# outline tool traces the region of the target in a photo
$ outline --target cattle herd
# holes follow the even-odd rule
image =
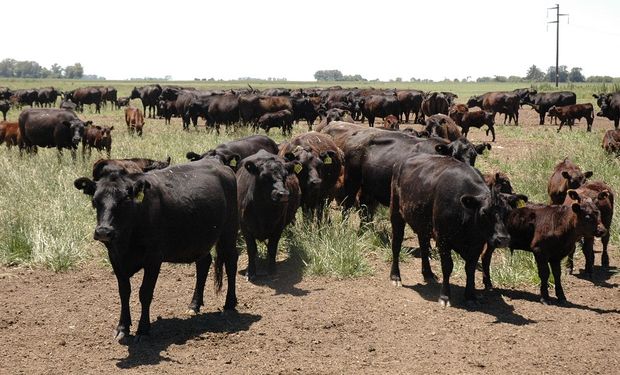
[[[591,181],[594,172],[583,170],[567,158],[556,166],[547,185],[551,204],[529,203],[527,196],[514,191],[507,176],[500,171],[483,176],[475,167],[477,156],[492,148],[491,143],[474,144],[466,138],[469,128],[486,126],[495,142],[495,114],[505,114],[504,121],[519,123],[519,106],[529,105],[539,113],[541,125],[548,113],[571,127],[577,119],[585,118],[590,131],[594,114],[593,105],[577,104],[573,92],[538,93],[531,89],[488,93],[470,98],[465,105],[455,103],[456,94],[445,92],[330,88],[326,89],[214,91],[169,86],[151,85],[133,89],[129,98],[118,98],[112,87],[90,87],[63,93],[53,89],[0,91],[8,107],[23,105],[46,107],[62,96],[61,108],[30,108],[22,110],[17,123],[1,123],[0,140],[34,153],[38,147],[68,148],[75,159],[77,147],[105,149],[109,156],[94,163],[91,177],[76,178],[73,185],[91,198],[97,220],[93,238],[106,245],[119,288],[121,311],[116,333],[118,339],[128,335],[131,324],[129,305],[131,276],[143,268],[144,278],[139,292],[142,308],[136,337],[150,333],[149,307],[162,262],[196,263],[196,285],[188,310],[196,314],[202,305],[205,284],[212,260],[210,249],[215,246],[215,285],[222,288],[224,269],[227,276],[226,310],[236,308],[237,241],[238,231],[244,236],[248,254],[247,279],[253,281],[260,273],[256,268],[257,241],[267,242],[268,274],[275,274],[278,243],[286,226],[294,221],[299,207],[305,219],[331,225],[324,208],[336,204],[347,214],[357,207],[363,222],[371,221],[378,205],[389,207],[393,253],[390,278],[395,285],[401,285],[399,258],[406,224],[415,232],[420,246],[423,278],[435,279],[429,260],[432,238],[439,252],[442,276],[439,300],[443,306],[450,306],[451,250],[459,253],[465,262],[467,304],[476,304],[474,276],[480,258],[485,289],[493,288],[489,270],[493,250],[501,246],[533,252],[539,272],[541,302],[549,304],[548,279],[552,271],[558,304],[567,303],[561,281],[561,260],[568,256],[571,268],[575,244],[582,239],[587,275],[593,274],[595,236],[603,240],[602,266],[610,266],[607,249],[613,212],[614,191],[602,181]],[[181,118],[185,130],[202,116],[208,128],[218,131],[220,126],[252,125],[253,129],[278,127],[290,135],[293,123],[305,119],[310,130],[279,144],[265,135],[254,135],[224,143],[210,150],[187,151],[188,162],[170,166],[170,160],[111,159],[111,129],[80,120],[75,113],[91,103],[97,112],[108,100],[113,107],[124,107],[128,131],[143,134],[144,117]],[[602,146],[610,153],[620,153],[620,93],[595,95],[601,115],[614,121],[615,129],[606,132]],[[424,124],[423,131],[398,126],[410,120]],[[143,110],[129,106],[131,99],[141,99]],[[383,118],[383,126],[374,126],[376,117]],[[367,118],[370,126],[360,125]]]

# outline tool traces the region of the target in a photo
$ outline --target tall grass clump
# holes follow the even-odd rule
[[[358,230],[359,224],[353,215],[343,215],[339,212],[331,215],[330,222],[321,224],[314,221],[297,220],[295,224],[288,227],[285,233],[285,238],[291,255],[299,257],[304,265],[306,274],[317,276],[330,276],[342,278],[355,277],[366,275],[372,271],[368,263],[366,257],[373,248],[372,241],[372,235],[370,231]]]

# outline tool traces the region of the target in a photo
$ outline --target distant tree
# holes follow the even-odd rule
[[[512,75],[508,77],[508,82],[522,82],[524,78],[517,76]]]
[[[500,76],[496,75],[495,77],[494,75],[493,81],[498,82],[507,82],[507,78],[504,76]]]
[[[55,63],[50,67],[51,74],[51,78],[61,78],[63,74],[63,69],[59,64]]]
[[[83,75],[83,68],[81,64],[79,63],[74,63],[76,64],[65,67],[64,72],[65,70],[65,78],[72,79],[80,79]]]
[[[338,70],[319,70],[314,74],[314,78],[318,81],[338,81],[343,79],[343,74]]]
[[[569,73],[566,65],[563,65],[559,66],[559,74],[558,78],[559,82],[567,82],[568,80],[568,75]],[[545,80],[549,82],[555,82],[556,76],[556,71],[555,66],[550,66],[547,70],[546,77],[545,75]]]
[[[458,78],[454,78],[453,81],[455,83],[459,83],[460,82]]]
[[[577,67],[573,67],[570,72],[568,78],[571,82],[584,82],[585,78],[581,72],[583,68]]]
[[[5,77],[13,77],[14,75],[14,71],[16,63],[16,60],[8,58],[4,59],[0,62],[0,76]]]
[[[545,76],[544,72],[541,71],[536,65],[532,65],[528,70],[525,77],[524,77],[526,81],[540,81],[544,80]]]
[[[395,80],[395,82],[402,82],[402,77],[396,77]]]
[[[491,77],[485,76],[481,77],[480,77],[476,79],[476,82],[490,82],[492,80]]]
[[[613,82],[613,78],[610,76],[589,76],[588,78],[587,76],[586,82],[603,83],[611,83]]]

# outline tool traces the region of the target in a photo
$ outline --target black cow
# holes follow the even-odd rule
[[[10,105],[9,101],[5,100],[0,100],[0,112],[2,112],[3,116],[3,120],[6,121],[6,115],[10,108]]]
[[[162,87],[158,84],[152,84],[154,85],[149,85],[138,88],[136,87],[131,91],[130,99],[141,99],[143,106],[143,113],[146,114],[147,106],[149,111],[147,116],[150,118],[154,118],[156,110],[157,103],[162,92]]]
[[[11,102],[19,107],[26,105],[33,107],[38,98],[38,91],[35,89],[22,89],[18,90],[15,90],[10,98]]]
[[[113,110],[117,101],[117,89],[113,87],[109,86],[101,88],[102,96],[102,101],[105,106],[108,103],[109,101]]]
[[[160,161],[144,158],[116,159],[99,159],[93,164],[92,173],[94,181],[96,181],[107,175],[114,173],[122,173],[126,174],[147,172],[156,169],[162,169],[168,167],[172,158],[168,157],[166,161]]]
[[[395,95],[373,95],[359,100],[359,103],[361,111],[364,117],[368,118],[369,126],[373,128],[376,117],[384,118],[389,115],[399,116],[401,111],[400,107],[400,103],[398,99]]]
[[[193,152],[189,152],[185,155],[190,161],[196,161],[206,157],[217,157],[225,164],[230,166],[235,172],[238,168],[238,162],[256,153],[261,150],[263,150],[274,155],[278,153],[278,145],[270,138],[263,135],[253,135],[247,137],[221,144],[201,155]]]
[[[248,280],[253,280],[256,276],[256,262],[257,248],[256,241],[266,241],[268,252],[268,273],[273,274],[276,270],[276,260],[277,246],[284,228],[294,220],[295,214],[299,206],[300,192],[299,184],[295,173],[300,171],[301,165],[297,162],[286,162],[279,157],[263,150],[245,159],[237,173],[239,214],[240,228],[246,241],[248,252],[248,263],[247,276]]]
[[[40,106],[45,107],[55,107],[57,99],[60,95],[60,92],[53,87],[45,87],[47,88],[42,88],[38,90],[37,102]]]
[[[42,147],[57,147],[59,160],[62,155],[62,149],[66,148],[70,149],[72,159],[75,160],[77,147],[84,135],[84,130],[86,126],[92,123],[91,121],[83,122],[73,112],[61,109],[27,109],[21,112],[18,120],[20,130],[25,147],[29,152],[33,152],[35,146]]]
[[[129,300],[131,291],[130,278],[140,270],[145,269],[140,292],[140,300],[142,309],[135,340],[139,341],[141,336],[150,334],[150,305],[162,262],[183,263],[196,262],[196,283],[193,296],[189,306],[190,313],[197,313],[202,305],[205,282],[212,260],[210,249],[216,244],[215,283],[218,292],[222,286],[222,271],[225,264],[228,283],[224,309],[234,309],[237,303],[235,288],[237,261],[236,243],[238,227],[236,184],[235,176],[231,170],[217,161],[206,160],[196,163],[188,163],[146,173],[127,174],[115,173],[106,176],[96,182],[84,177],[74,180],[75,187],[92,197],[92,202],[97,214],[97,223],[93,238],[105,244],[118,283],[121,311],[115,337],[120,340],[129,334],[131,323]]]
[[[470,166],[445,156],[417,154],[395,165],[392,181],[392,194],[390,206],[390,216],[392,227],[392,250],[393,258],[390,278],[398,286],[401,282],[399,263],[399,256],[404,235],[405,224],[409,224],[418,237],[421,249],[422,265],[422,273],[426,279],[436,279],[429,264],[430,240],[434,236],[440,255],[443,278],[439,302],[444,306],[450,306],[450,287],[449,280],[453,267],[451,251],[455,250],[465,261],[466,282],[465,297],[468,304],[476,300],[474,274],[479,257],[485,244],[490,242],[497,246],[506,246],[510,238],[504,225],[504,219],[508,212],[505,202],[500,197],[500,193],[488,188],[479,172]]]
[[[613,121],[614,121],[614,128],[617,129],[619,128],[620,120],[620,91],[615,93],[611,94],[592,95],[597,99],[597,103],[601,109],[601,111],[597,113],[597,117],[605,117]]]
[[[239,122],[239,103],[237,95],[233,94],[226,94],[222,95],[213,96],[207,112],[207,125],[210,127],[214,127],[219,135],[220,123],[227,126],[235,124]]]
[[[565,91],[546,93],[543,92],[539,93],[531,93],[522,100],[527,104],[531,105],[539,115],[540,119],[539,125],[544,125],[544,121],[547,111],[553,106],[563,106],[576,104],[576,95],[574,92]]]
[[[86,104],[90,105],[94,104],[96,108],[95,109],[95,113],[100,113],[101,104],[102,100],[102,94],[100,89],[96,87],[83,87],[70,92],[65,93],[65,100],[71,100],[77,105],[77,109],[83,112],[83,106]]]

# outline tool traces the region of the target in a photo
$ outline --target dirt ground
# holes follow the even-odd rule
[[[110,268],[93,261],[66,273],[20,268],[0,268],[0,374],[111,373],[123,368],[132,373],[248,373],[257,374],[296,373],[531,373],[613,374],[620,368],[620,277],[616,267],[606,271],[597,266],[593,282],[577,276],[564,276],[563,283],[570,305],[563,307],[538,303],[538,286],[526,286],[479,293],[482,298],[480,307],[468,311],[462,303],[464,279],[453,278],[453,307],[444,309],[437,303],[439,284],[426,284],[420,274],[420,259],[414,259],[402,264],[403,288],[395,288],[389,281],[389,263],[371,259],[375,275],[352,280],[302,277],[300,264],[285,258],[279,260],[279,276],[250,284],[240,276],[237,286],[239,304],[237,313],[222,313],[224,294],[215,296],[211,287],[205,294],[206,305],[198,316],[184,315],[194,284],[194,267],[163,265],[151,310],[152,336],[137,344],[120,344],[113,339],[113,331],[118,320],[119,304],[116,281]],[[133,277],[132,315],[135,331],[139,314],[138,290],[142,275]],[[503,141],[500,128],[494,152],[509,152],[512,140]],[[483,131],[471,129],[472,139],[485,139]],[[597,118],[595,126],[611,128],[609,121]],[[522,122],[535,122],[536,118],[527,110]],[[612,252],[611,265],[619,264],[617,250]],[[244,252],[239,260],[242,273],[247,260]],[[433,261],[433,269],[439,274],[440,266]],[[581,257],[575,269],[584,268]],[[572,131],[584,131],[584,123]]]

